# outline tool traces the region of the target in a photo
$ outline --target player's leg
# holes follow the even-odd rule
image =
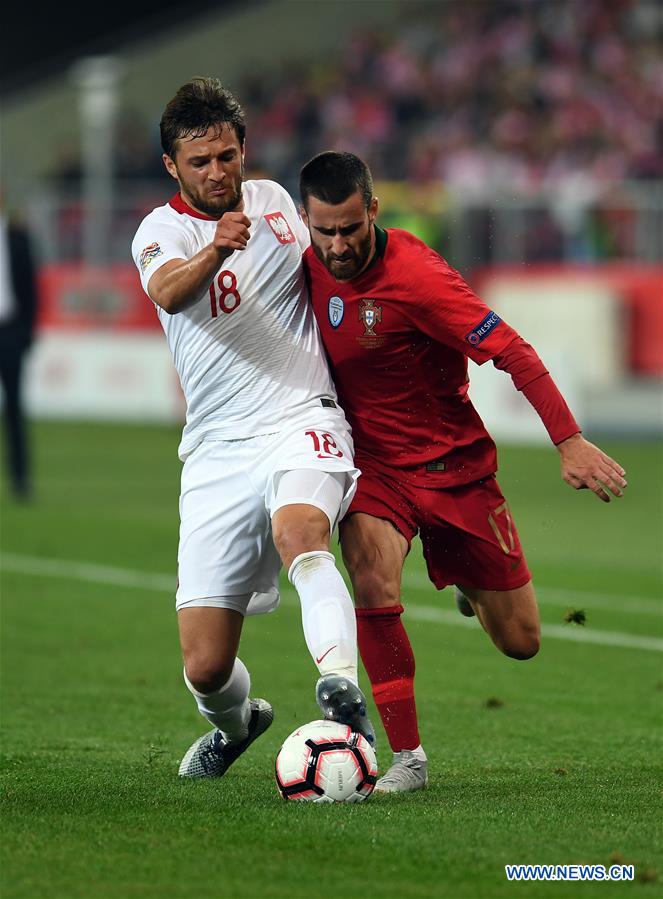
[[[183,471],[180,504],[179,584],[177,594],[178,623],[184,664],[184,680],[201,713],[215,728],[195,741],[182,760],[179,775],[189,777],[221,776],[243,751],[269,726],[273,717],[271,706],[263,700],[249,700],[250,679],[248,671],[237,655],[244,617],[255,590],[266,590],[277,583],[279,561],[274,557],[273,570],[262,571],[265,545],[272,546],[268,538],[268,521],[261,499],[243,472],[254,451],[248,442],[239,449],[230,442],[204,441],[186,461]]]
[[[332,532],[350,488],[352,477],[346,472],[328,472],[315,469],[298,469],[279,473],[271,506],[274,543],[300,599],[303,628],[307,646],[320,674],[316,690],[316,699],[325,716],[340,720],[358,730],[374,744],[375,734],[366,713],[365,699],[358,685],[356,624],[352,600],[329,547]]]
[[[420,789],[427,784],[427,759],[420,742],[414,691],[415,659],[409,639],[401,619],[401,577],[404,560],[409,550],[409,543],[390,521],[360,512],[350,514],[341,524],[340,528],[343,557],[352,581],[356,608],[359,650],[370,681],[374,700],[394,755],[392,767],[376,784],[377,792],[400,792]]]
[[[0,379],[4,395],[4,415],[6,454],[10,478],[10,485],[17,496],[24,499],[29,496],[28,463],[26,432],[21,400],[21,377],[23,354],[16,344],[9,339],[3,339],[0,349]]]
[[[364,513],[351,513],[340,525],[340,536],[344,562],[352,581],[356,612],[359,649],[371,684],[374,699],[393,750],[413,749],[420,744],[414,702],[414,658],[409,640],[401,620],[401,575],[404,560],[409,550],[408,542],[390,522]]]
[[[469,601],[480,622],[498,649],[509,657],[520,660],[527,660],[536,655],[540,646],[540,623],[538,606],[532,580],[522,586],[509,590],[488,590],[475,587],[466,584],[458,585],[463,594]]]
[[[178,613],[179,636],[184,664],[184,676],[186,685],[195,697],[200,713],[229,739],[244,738],[249,716],[248,699],[250,682],[248,672],[237,656],[244,616],[242,612],[236,609],[207,606],[189,606],[180,609]],[[249,597],[236,597],[247,605]]]
[[[179,768],[179,776],[193,778],[223,776],[231,765],[273,722],[272,706],[263,699],[249,699],[250,679],[248,671],[237,655],[244,615],[252,594],[237,596],[209,598],[204,602],[223,603],[231,607],[200,606],[191,605],[178,610],[180,640],[184,662],[184,681],[195,699],[199,712],[213,725],[213,729],[196,740],[185,754]]]
[[[304,632],[308,648],[321,675],[331,672],[342,674],[357,682],[356,628],[352,600],[332,554],[329,550],[332,527],[343,497],[345,476],[312,470],[301,470],[282,473],[276,492],[272,524],[274,542],[290,580],[300,596]],[[316,504],[296,502],[308,494]]]

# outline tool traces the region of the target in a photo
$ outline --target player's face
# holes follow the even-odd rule
[[[315,253],[332,275],[339,281],[349,281],[361,273],[369,263],[375,247],[375,234],[373,226],[377,213],[378,205],[377,197],[373,199],[367,210],[362,194],[357,192],[340,204],[334,205],[326,203],[312,196],[308,200],[308,209],[303,211],[303,218],[309,229],[312,247]]]
[[[234,129],[224,125],[210,128],[204,136],[179,139],[173,159],[164,153],[163,159],[168,172],[178,181],[183,199],[196,210],[218,219],[226,212],[238,208],[242,198],[242,184],[244,173],[244,153]]]

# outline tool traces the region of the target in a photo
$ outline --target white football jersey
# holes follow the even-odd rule
[[[212,284],[193,305],[173,316],[156,306],[177,370],[187,404],[186,422],[178,452],[184,459],[206,435],[223,439],[240,439],[278,431],[288,419],[297,415],[305,405],[319,398],[336,396],[306,288],[301,258],[310,238],[289,194],[278,184],[264,179],[243,183],[244,212],[251,221],[249,245],[224,261]],[[212,242],[217,222],[189,207],[178,194],[169,204],[155,209],[143,220],[132,243],[132,252],[145,292],[150,279],[161,265],[173,259],[189,259]]]

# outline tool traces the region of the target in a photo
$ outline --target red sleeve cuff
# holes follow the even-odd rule
[[[556,445],[581,430],[565,401],[535,350],[518,335],[493,359],[496,367],[509,373],[517,389],[523,393],[540,417],[552,440]]]
[[[555,446],[581,430],[562,395],[556,386],[550,375],[546,372],[522,388],[522,393],[526,397],[538,414],[547,430]]]

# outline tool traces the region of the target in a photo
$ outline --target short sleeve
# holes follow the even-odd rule
[[[155,221],[148,216],[140,225],[132,243],[132,255],[140,276],[142,287],[149,296],[148,283],[154,273],[165,263],[175,259],[188,259],[191,255],[186,233],[173,223]]]

